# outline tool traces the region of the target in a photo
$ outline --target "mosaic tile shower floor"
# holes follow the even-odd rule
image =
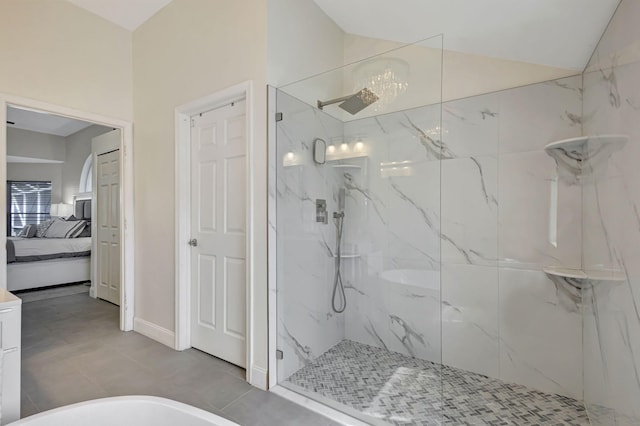
[[[590,425],[582,402],[563,396],[548,394],[480,375],[358,343],[346,340],[340,343],[294,374],[284,383],[300,389],[340,403],[364,415],[371,421],[396,425],[466,425],[567,426]],[[441,389],[444,395],[441,399]]]

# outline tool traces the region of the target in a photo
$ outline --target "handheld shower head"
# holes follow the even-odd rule
[[[346,191],[344,187],[343,187],[339,189],[338,196],[338,208],[339,212],[344,212],[345,208],[345,203]]]
[[[379,98],[376,94],[366,87],[355,94],[326,101],[317,100],[317,107],[321,110],[325,106],[341,102],[338,106],[352,115],[356,114],[368,106],[376,102]]]

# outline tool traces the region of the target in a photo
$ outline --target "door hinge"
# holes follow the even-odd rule
[[[195,126],[195,119],[192,118],[191,121],[191,128],[194,128]]]
[[[276,359],[278,360],[282,360],[283,358],[283,351],[281,350],[276,350]]]
[[[281,112],[277,112],[275,115],[276,122],[282,121],[283,119],[283,113]]]

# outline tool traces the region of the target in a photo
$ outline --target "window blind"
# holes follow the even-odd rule
[[[51,197],[52,186],[50,181],[7,181],[7,235],[15,235],[25,226],[31,224],[38,224],[50,219]]]

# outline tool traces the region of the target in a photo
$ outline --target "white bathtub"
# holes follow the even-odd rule
[[[139,426],[239,426],[235,423],[216,415],[195,407],[164,398],[145,396],[124,396],[100,399],[83,402],[58,408],[28,417],[9,424],[7,426],[112,426],[118,425]]]

